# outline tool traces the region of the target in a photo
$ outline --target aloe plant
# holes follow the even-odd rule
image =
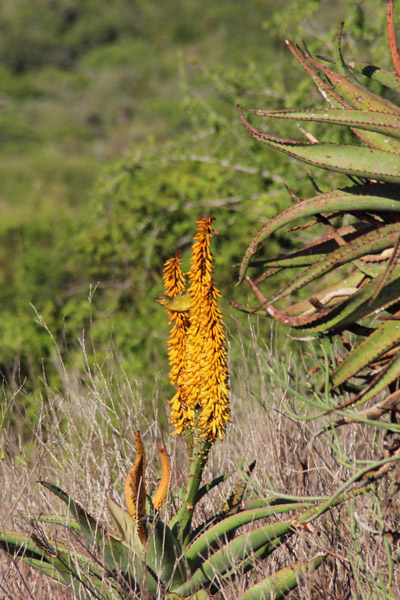
[[[245,471],[227,499],[206,521],[194,527],[192,518],[197,505],[202,498],[233,473],[224,474],[202,485],[202,476],[207,459],[217,437],[223,439],[230,416],[225,337],[221,314],[217,306],[218,291],[213,278],[213,259],[209,243],[213,235],[212,217],[199,221],[194,243],[187,291],[190,301],[185,310],[172,310],[173,304],[161,301],[167,308],[172,327],[169,348],[172,383],[177,383],[177,391],[171,402],[170,420],[176,434],[184,437],[190,468],[182,506],[167,523],[160,516],[170,488],[171,468],[165,448],[158,446],[162,468],[160,484],[151,498],[147,495],[146,478],[147,456],[141,436],[137,430],[135,460],[126,478],[125,489],[126,509],[109,496],[108,507],[117,528],[117,533],[103,525],[76,500],[58,486],[45,481],[39,483],[66,504],[71,516],[62,519],[46,515],[30,516],[31,532],[6,531],[0,533],[0,547],[10,555],[75,590],[80,597],[104,599],[165,598],[171,600],[179,598],[205,599],[222,591],[228,582],[254,568],[257,561],[264,560],[299,530],[310,531],[308,523],[349,498],[364,493],[368,488],[363,487],[349,491],[344,488],[332,498],[313,498],[291,499],[274,495],[263,500],[246,498],[246,487],[255,463]],[[285,597],[301,579],[316,570],[328,557],[323,551],[305,561],[290,565],[258,582],[242,594],[242,600],[251,600]],[[185,292],[186,282],[178,253],[165,264],[165,291],[169,298]],[[49,536],[44,529],[49,523],[62,528],[64,535]]]
[[[400,92],[400,60],[394,33],[393,2],[389,0],[387,7],[387,28],[393,72],[358,61],[345,61],[341,47],[342,24],[337,34],[334,54],[330,59],[316,60],[308,51],[287,41],[288,48],[310,77],[329,106],[324,108],[270,111],[238,107],[240,119],[253,137],[271,147],[307,164],[348,176],[349,182],[345,187],[313,196],[288,208],[264,225],[251,240],[240,267],[239,284],[246,280],[257,297],[258,305],[252,309],[238,305],[241,310],[263,314],[294,328],[305,330],[309,336],[330,338],[339,337],[342,355],[331,360],[330,389],[333,394],[349,390],[350,398],[336,406],[340,409],[369,400],[388,387],[392,393],[400,376],[400,177],[400,106],[360,84],[360,78],[369,78],[378,82],[393,95]],[[269,119],[321,123],[328,126],[348,126],[358,140],[350,145],[320,141],[306,133],[306,141],[279,138],[257,128],[248,121],[250,114]],[[272,259],[260,258],[261,249],[271,235],[285,226],[315,231],[314,241],[293,253]],[[294,269],[295,273],[289,282],[272,295],[263,294],[263,282],[282,269]],[[381,407],[380,414],[396,410],[396,401]],[[357,335],[356,343],[347,332]]]
[[[188,546],[184,550],[174,534],[174,528],[163,522],[156,511],[138,521],[110,497],[107,504],[118,528],[118,535],[105,528],[80,504],[59,487],[41,480],[42,485],[66,503],[72,516],[64,520],[39,514],[32,523],[32,533],[28,535],[13,530],[0,533],[0,547],[9,554],[59,582],[72,587],[81,597],[110,598],[155,597],[208,599],[208,594],[224,587],[224,582],[254,567],[254,559],[266,558],[281,544],[318,513],[324,512],[345,499],[344,494],[330,504],[313,505],[312,501],[292,502],[274,496],[264,501],[249,501],[233,507],[228,505],[198,530],[193,531]],[[311,573],[326,560],[327,554],[321,553],[308,561],[297,563],[271,575],[245,593],[243,599],[280,598],[297,585],[302,576]],[[69,541],[61,542],[57,539],[50,539],[39,525],[44,522],[60,525],[70,533]],[[235,537],[236,530],[244,524],[255,524],[269,517],[275,517],[273,521]],[[73,548],[78,538],[84,550],[78,551]],[[294,513],[288,518],[281,520],[286,513]],[[138,524],[144,536],[139,535]]]

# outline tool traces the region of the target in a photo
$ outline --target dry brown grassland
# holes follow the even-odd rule
[[[104,368],[87,368],[84,377],[64,372],[62,366],[63,388],[59,391],[48,389],[42,400],[40,422],[31,430],[33,451],[27,457],[25,448],[11,430],[1,429],[1,447],[6,450],[0,462],[0,528],[30,528],[29,517],[41,513],[65,514],[65,505],[52,497],[37,483],[40,478],[56,483],[94,513],[102,523],[111,525],[105,502],[110,492],[122,503],[123,482],[133,459],[135,429],[140,428],[148,454],[148,476],[156,480],[159,475],[159,466],[154,449],[162,437],[173,467],[170,498],[177,502],[176,490],[184,483],[187,466],[182,440],[162,434],[160,426],[160,404],[156,390],[152,400],[141,397],[139,384],[126,379],[111,359],[106,377]],[[257,496],[267,496],[271,488],[282,493],[299,496],[330,496],[355,472],[348,466],[360,460],[376,459],[384,454],[382,434],[362,425],[352,425],[318,438],[311,447],[309,441],[322,424],[317,421],[295,420],[286,410],[291,399],[286,387],[266,377],[264,365],[282,361],[290,364],[290,357],[280,357],[271,349],[275,344],[266,344],[253,322],[249,335],[234,333],[229,342],[241,356],[231,366],[231,400],[233,417],[225,441],[216,443],[208,464],[204,480],[236,468],[240,458],[247,464],[257,460],[251,493]],[[376,483],[376,492],[353,500],[331,511],[313,523],[309,531],[301,529],[267,560],[257,566],[253,573],[235,579],[222,593],[223,600],[235,600],[253,582],[291,563],[308,558],[323,549],[331,553],[332,561],[318,570],[312,579],[306,580],[288,597],[302,600],[400,598],[400,575],[397,563],[393,565],[393,597],[380,592],[389,576],[388,543],[392,554],[396,555],[396,543],[382,538],[382,531],[399,530],[400,498],[396,473],[392,472],[387,478]],[[71,600],[77,597],[73,592],[17,562],[12,562],[2,553],[0,560],[0,598],[12,600]],[[199,521],[214,511],[229,488],[229,481],[222,489],[206,496],[195,518]],[[12,411],[19,397],[17,393],[9,402],[8,411]]]

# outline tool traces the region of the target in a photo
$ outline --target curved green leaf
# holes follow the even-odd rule
[[[299,46],[293,47],[293,45],[287,42],[288,47],[297,60],[304,66],[305,63],[312,67],[315,71],[322,73],[327,79],[332,87],[342,98],[348,102],[355,108],[367,111],[375,111],[385,113],[400,114],[400,108],[388,100],[378,95],[358,84],[354,83],[350,74],[346,77],[336,72],[324,65],[320,63],[304,52]]]
[[[299,581],[317,569],[323,562],[327,558],[327,554],[321,554],[307,561],[302,561],[281,570],[268,577],[248,590],[241,596],[241,600],[277,600],[286,597],[287,593],[297,587]]]
[[[177,586],[186,580],[190,574],[186,566],[186,561],[182,554],[182,549],[178,541],[167,524],[163,523],[160,519],[156,518],[149,530],[149,534],[148,545],[146,555],[146,564],[155,575],[160,582],[165,583],[170,582],[172,586]]]
[[[232,565],[236,565],[245,559],[255,551],[264,546],[267,542],[271,542],[276,539],[293,533],[293,525],[292,521],[284,521],[263,526],[249,533],[243,534],[224,546],[207,559],[201,565],[187,581],[173,591],[180,595],[186,596],[192,593],[201,587],[209,585],[216,579],[227,574],[232,569]]]
[[[27,518],[32,519],[39,522],[44,523],[59,525],[81,532],[81,528],[78,522],[73,518],[59,517],[55,515],[42,515],[44,514],[29,515],[25,514],[24,516]]]
[[[360,319],[386,307],[392,303],[397,301],[400,295],[400,267],[396,267],[384,287],[376,298],[371,303],[371,299],[379,288],[380,282],[379,278],[373,280],[368,283],[352,296],[336,305],[332,309],[327,309],[313,315],[290,316],[282,313],[270,305],[265,308],[269,315],[287,325],[307,329],[308,333],[319,334],[325,334],[329,331],[330,333],[335,330],[342,330],[353,324]]]
[[[400,353],[397,353],[393,359],[373,380],[365,389],[364,388],[356,401],[358,403],[365,402],[375,396],[393,382],[400,378]]]
[[[142,551],[143,547],[142,543],[137,532],[137,528],[135,522],[126,510],[125,510],[114,501],[110,496],[108,499],[108,507],[113,518],[124,540],[128,545],[129,547],[137,549],[137,551]]]
[[[71,550],[71,546],[67,544],[48,540],[45,536],[41,537],[33,534],[32,539],[42,550],[47,559],[62,577],[64,583],[71,586],[78,593],[82,591],[82,588],[92,593],[97,589],[103,589],[103,569],[97,562],[92,560],[88,557]],[[109,593],[105,587],[105,596],[112,598],[114,594]]]
[[[294,47],[290,42],[286,42],[290,50],[306,71],[311,78],[325,100],[329,103],[332,108],[349,108],[395,114],[399,114],[398,107],[386,100],[359,86],[351,72],[344,69],[339,69],[344,72],[339,74],[320,64],[298,47]],[[366,145],[396,154],[400,154],[400,148],[398,144],[392,144],[388,147],[386,138],[378,133],[352,128],[352,130]],[[321,78],[319,73],[323,73],[325,77]]]
[[[288,295],[304,287],[316,279],[325,275],[337,268],[355,260],[367,254],[379,252],[394,245],[399,237],[400,231],[400,222],[392,225],[388,225],[361,235],[343,246],[341,246],[309,267],[305,269],[288,284],[279,290],[268,302],[271,302]]]
[[[259,552],[265,553],[269,543],[275,549],[285,538],[295,533],[298,527],[346,500],[348,496],[341,494],[320,505],[314,507],[289,520],[274,523],[263,526],[239,536],[218,550],[201,564],[200,568],[196,570],[191,578],[173,591],[179,595],[186,596],[203,587],[230,575],[233,570],[237,574],[243,566],[248,565],[248,559]],[[358,493],[363,493],[361,489]]]
[[[399,83],[395,73],[386,70],[368,63],[364,63],[356,60],[352,60],[348,62],[348,65],[352,70],[378,82],[388,88],[398,93],[399,91]]]
[[[265,498],[256,498],[249,500],[245,503],[245,510],[249,510],[252,509],[278,505],[294,505],[300,502],[299,498],[297,500],[290,498],[277,495],[272,495]],[[314,499],[306,501],[309,503],[316,500]],[[301,502],[305,502],[308,498],[304,498]]]
[[[30,558],[40,561],[47,561],[47,558],[42,548],[33,541],[30,535],[22,534],[20,532],[13,530],[7,530],[0,533],[0,547],[12,557],[20,557],[24,556]]]
[[[339,108],[341,109],[331,109],[298,110],[276,111],[264,111],[260,110],[246,109],[247,111],[255,114],[272,118],[305,121],[312,121],[330,123],[349,127],[364,143],[373,148],[379,149],[396,155],[400,155],[400,144],[397,140],[400,136],[399,124],[400,124],[399,116],[380,112],[367,111],[367,112],[355,109]]]
[[[293,110],[269,111],[254,109],[246,109],[246,111],[260,116],[277,119],[284,119],[300,121],[308,121],[328,123],[358,128],[380,133],[393,138],[400,138],[400,115],[395,115],[386,113],[351,109],[335,109],[327,108],[325,109]]]
[[[90,544],[101,543],[104,536],[104,532],[101,526],[95,518],[79,503],[70,497],[67,493],[57,486],[48,482],[41,480],[39,483],[51,491],[62,500],[63,500],[78,523],[82,531]]]
[[[198,563],[204,561],[210,553],[212,549],[221,544],[227,534],[232,534],[241,526],[245,524],[269,517],[273,515],[304,508],[310,507],[310,503],[306,503],[286,504],[263,507],[246,510],[226,518],[208,529],[205,533],[201,534],[185,551],[185,555],[192,570],[193,570]]]
[[[318,214],[337,211],[376,211],[399,212],[400,208],[399,190],[390,185],[378,185],[374,184],[365,186],[355,186],[315,196],[288,208],[275,217],[260,229],[251,241],[246,251],[240,267],[238,285],[243,281],[250,261],[265,240],[279,229],[300,218]]]
[[[336,299],[337,302],[353,294],[359,287],[366,277],[359,271],[354,270],[348,277],[341,279],[332,285],[327,287],[323,286],[320,290],[314,292],[312,298],[327,306],[326,315],[333,307],[332,302]],[[309,297],[281,309],[281,312],[285,315],[292,316],[310,314],[311,298]],[[318,315],[321,316],[321,310],[319,309],[311,315],[314,319],[318,319]],[[264,306],[257,308],[256,312],[260,312],[260,310],[265,310]]]
[[[333,389],[337,387],[353,376],[385,353],[393,348],[400,343],[400,321],[392,320],[388,320],[378,327],[352,351],[345,358],[331,374],[331,381]]]
[[[360,146],[329,143],[313,143],[290,140],[273,136],[258,130],[249,123],[244,116],[241,108],[238,107],[239,116],[245,126],[254,138],[292,157],[317,167],[339,173],[387,182],[400,183],[400,157],[396,154],[377,149]]]
[[[89,588],[102,587],[104,597],[116,598],[117,597],[102,586],[102,575],[95,562],[90,561],[88,557],[72,551],[70,546],[64,543],[42,540],[35,536],[28,536],[15,531],[6,531],[0,534],[0,547],[11,556],[20,558],[24,563],[59,582],[73,587],[78,592],[83,585]]]

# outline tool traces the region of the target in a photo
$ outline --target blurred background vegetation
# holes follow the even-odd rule
[[[240,260],[250,239],[262,223],[291,202],[283,182],[301,197],[314,192],[302,165],[291,162],[251,139],[237,120],[236,103],[255,108],[291,108],[316,105],[319,96],[286,49],[283,40],[306,41],[311,50],[330,55],[336,27],[345,19],[344,45],[347,56],[380,59],[386,51],[384,10],[376,11],[375,1],[257,0],[170,0],[166,2],[145,0],[2,0],[0,7],[0,249],[0,372],[6,395],[23,385],[24,393],[20,395],[21,414],[35,415],[35,399],[48,382],[62,388],[58,352],[69,369],[84,370],[81,347],[85,342],[88,359],[103,363],[115,350],[128,377],[140,377],[145,394],[160,373],[166,374],[167,315],[152,300],[162,293],[162,263],[179,248],[187,258],[197,218],[213,215],[219,236],[214,239],[217,284],[222,292],[226,325],[233,333],[246,316],[231,309],[229,301],[247,302],[246,289],[235,289],[236,271],[232,266]],[[333,185],[334,176],[325,173],[318,181],[324,191]],[[281,249],[278,236],[265,252],[271,256]],[[284,125],[280,124],[278,133],[285,135]]]

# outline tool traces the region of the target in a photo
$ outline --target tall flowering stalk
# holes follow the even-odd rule
[[[177,392],[171,402],[170,420],[177,434],[198,429],[201,436],[212,443],[217,435],[222,438],[230,417],[226,341],[225,334],[222,324],[222,315],[217,306],[217,300],[220,295],[213,278],[213,256],[210,249],[210,242],[214,231],[211,225],[214,217],[203,219],[197,222],[197,230],[192,250],[191,266],[188,275],[190,284],[188,294],[190,298],[189,309],[185,313],[168,309],[170,322],[173,323],[169,339],[170,380],[172,384],[176,382],[178,387]],[[168,298],[173,298],[184,291],[184,277],[182,273],[180,255],[166,261],[164,269],[164,285]]]
[[[225,334],[222,324],[222,315],[217,305],[217,299],[221,295],[215,284],[213,276],[213,256],[210,249],[210,242],[214,231],[211,225],[214,217],[203,219],[197,222],[197,233],[194,240],[189,278],[190,283],[189,292],[191,300],[190,317],[190,326],[187,337],[185,361],[184,384],[188,405],[192,415],[199,409],[198,426],[202,436],[212,441],[218,436],[222,439],[230,417],[226,341]]]
[[[188,540],[192,516],[203,470],[211,447],[217,436],[222,440],[230,416],[226,340],[222,322],[222,315],[216,303],[221,294],[215,285],[213,274],[213,256],[209,245],[214,232],[211,224],[214,218],[210,217],[197,221],[197,232],[194,239],[190,269],[188,275],[189,287],[185,295],[184,288],[184,280],[179,254],[167,261],[164,267],[164,280],[166,295],[156,300],[168,309],[172,326],[169,343],[170,381],[177,384],[177,391],[170,403],[171,407],[170,420],[175,429],[175,434],[183,434],[186,442],[191,463],[186,499],[179,516],[180,528],[180,538],[185,546]],[[182,312],[182,300],[186,296],[188,309]]]

